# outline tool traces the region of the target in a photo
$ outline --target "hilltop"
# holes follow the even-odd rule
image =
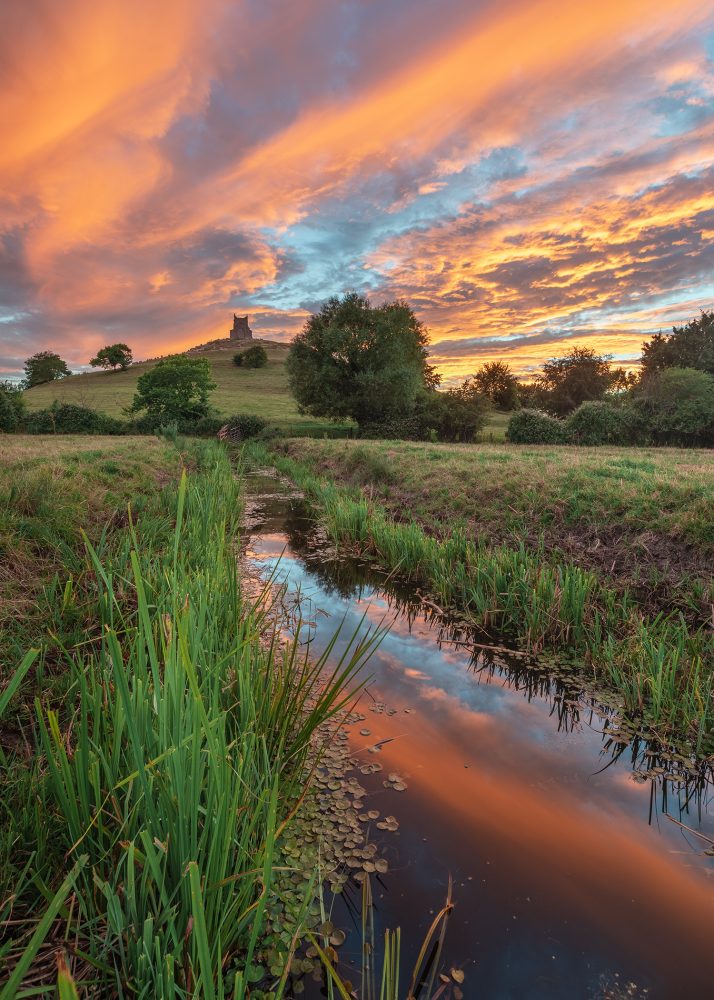
[[[303,428],[317,430],[327,424],[298,413],[297,406],[289,391],[285,362],[290,345],[266,340],[256,340],[249,343],[262,343],[268,354],[268,365],[261,369],[242,369],[233,364],[233,355],[246,346],[227,339],[190,348],[183,353],[191,355],[199,354],[209,360],[217,387],[211,397],[211,404],[221,415],[228,416],[235,413],[255,414],[286,430]],[[131,404],[138,379],[142,373],[153,367],[160,358],[134,363],[128,370],[121,372],[91,372],[79,374],[32,388],[24,394],[29,411],[46,408],[56,401],[83,405],[115,417],[123,417],[122,409]]]

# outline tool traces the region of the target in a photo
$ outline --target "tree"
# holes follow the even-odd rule
[[[500,361],[485,363],[472,377],[474,383],[480,392],[491,400],[494,406],[501,410],[513,410],[519,407],[519,381],[508,364]]]
[[[50,351],[41,351],[32,356],[25,361],[24,368],[25,374],[24,387],[28,389],[41,384],[66,377],[72,374],[65,361],[61,359],[59,355]]]
[[[420,394],[419,412],[421,425],[426,433],[434,431],[440,441],[472,442],[476,434],[482,430],[492,409],[491,399],[479,390],[473,379],[466,379],[461,385],[442,392],[431,390]]]
[[[125,371],[133,362],[132,350],[126,344],[120,343],[116,344],[110,345],[104,347],[98,351],[96,357],[90,360],[90,365],[95,367],[110,368],[115,371],[118,368]]]
[[[592,349],[576,347],[568,354],[562,357],[549,359],[543,366],[541,372],[536,379],[536,386],[542,394],[542,405],[545,410],[557,416],[564,416],[576,409],[580,404],[586,401],[603,399],[611,386],[613,377],[610,366],[610,357],[597,355]]]
[[[665,369],[673,367],[695,369],[714,375],[714,310],[709,312],[702,311],[700,317],[692,320],[680,327],[673,327],[673,333],[668,335],[656,334],[642,345],[641,368],[643,377],[647,377]]]
[[[708,446],[714,444],[714,376],[696,369],[678,368],[666,368],[643,379],[637,391],[633,394],[632,403],[658,443],[675,445],[699,445]]]
[[[217,386],[211,379],[211,368],[207,359],[178,355],[161,360],[139,377],[133,402],[128,412],[137,413],[143,410],[157,422],[184,421],[196,420],[208,414],[208,395]]]
[[[9,382],[0,382],[0,432],[11,432],[17,430],[24,414],[24,402],[21,387]]]
[[[236,366],[255,369],[265,367],[268,362],[268,355],[264,346],[260,344],[256,344],[244,351],[238,353],[233,357],[233,361]]]
[[[333,419],[353,418],[361,426],[399,419],[413,413],[417,394],[422,388],[438,385],[439,377],[427,362],[427,332],[406,302],[396,301],[375,307],[363,296],[352,292],[343,296],[330,298],[318,312],[310,316],[290,347],[287,366],[290,387],[302,412]]]

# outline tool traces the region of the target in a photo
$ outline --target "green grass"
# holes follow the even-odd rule
[[[524,477],[546,458],[546,452],[494,451],[472,448],[453,449],[386,442],[343,443],[340,453],[326,442],[288,442],[290,456],[272,455],[277,467],[303,487],[321,512],[327,531],[337,544],[355,546],[382,565],[427,588],[442,607],[456,609],[487,628],[506,635],[535,654],[548,649],[562,651],[602,687],[616,688],[629,715],[645,719],[665,741],[686,741],[700,755],[714,750],[714,644],[709,623],[688,623],[680,611],[649,615],[625,587],[615,587],[594,571],[574,564],[532,531],[502,541],[475,534],[462,514],[455,520],[455,497],[466,495],[481,517],[480,499],[489,500],[488,490],[496,488],[498,500],[491,499],[490,515],[495,519],[514,499],[498,476],[506,454]],[[559,503],[567,505],[574,467],[587,479],[588,470],[608,461],[623,462],[623,454],[598,454],[598,458],[572,455],[569,467],[551,470],[551,482],[541,481],[538,506],[533,500],[533,520]],[[690,463],[690,485],[682,484],[681,505],[691,495],[713,502],[701,485],[707,476],[705,456],[677,452],[681,463]],[[668,475],[668,492],[675,496],[674,455],[652,455],[638,460]],[[693,531],[708,552],[706,509],[697,508]],[[248,453],[265,460],[264,446],[250,443]],[[412,495],[405,489],[406,470],[415,477]],[[637,491],[629,506],[645,502],[644,490]],[[327,478],[329,472],[342,481],[361,485],[339,485]],[[469,464],[479,469],[479,487]]]
[[[529,549],[543,548],[549,558],[573,563],[619,591],[626,590],[650,612],[680,610],[692,622],[710,622],[714,591],[714,452],[701,450],[597,448],[497,445],[438,445],[404,442],[299,440],[286,444],[288,454],[319,472],[377,496],[395,517],[408,517],[438,537],[446,537],[457,530],[473,540],[489,544],[525,545]]]
[[[7,995],[20,996],[17,987],[27,968],[48,986],[56,981],[54,955],[41,949],[46,938],[54,948],[71,940],[75,977],[99,995],[178,996],[243,998],[265,973],[258,960],[268,900],[277,890],[273,872],[276,844],[303,790],[303,768],[313,732],[344,705],[346,686],[371,648],[371,637],[350,645],[350,652],[326,674],[324,657],[311,663],[297,638],[283,646],[269,633],[265,615],[242,602],[234,545],[241,508],[240,485],[220,444],[192,445],[192,472],[151,494],[123,528],[100,533],[96,545],[86,544],[80,575],[93,580],[82,615],[84,635],[64,650],[64,667],[71,683],[61,701],[47,693],[37,700],[34,727],[25,726],[33,754],[3,752],[1,801],[6,813],[0,845],[0,922],[12,915],[11,933],[0,948],[0,959],[18,971]],[[62,592],[71,602],[75,586],[72,575]],[[274,986],[280,997],[291,958],[288,954],[282,981]],[[5,697],[6,723],[17,708]]]
[[[478,437],[481,442],[488,443],[505,442],[506,429],[512,413],[508,412],[492,411],[489,415],[485,428]]]
[[[6,665],[19,658],[27,645],[46,644],[45,662],[49,665],[57,659],[57,643],[82,635],[85,594],[83,531],[96,543],[113,519],[125,520],[127,503],[132,499],[135,515],[140,516],[148,498],[180,473],[181,457],[174,447],[156,438],[1,435],[0,440],[0,663]],[[65,599],[61,589],[72,575],[72,597]],[[57,641],[48,642],[48,630],[53,629]]]
[[[243,369],[234,365],[232,359],[239,347],[213,349],[200,354],[209,360],[216,389],[211,395],[210,404],[220,415],[227,416],[237,413],[249,413],[262,417],[272,424],[289,431],[319,433],[334,430],[334,424],[299,414],[296,403],[289,392],[285,364],[288,345],[265,341],[264,345],[268,354],[268,365],[261,369]],[[80,404],[118,418],[123,416],[122,410],[131,404],[139,376],[156,362],[151,361],[134,364],[126,372],[89,372],[36,387],[23,394],[29,411],[46,408],[54,402]]]

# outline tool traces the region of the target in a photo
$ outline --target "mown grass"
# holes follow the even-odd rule
[[[224,450],[217,444],[192,445],[194,471],[152,493],[120,530],[103,532],[85,548],[81,573],[94,581],[86,590],[81,639],[61,649],[69,684],[61,700],[47,693],[36,701],[34,724],[24,723],[22,746],[4,751],[0,800],[6,813],[0,845],[0,920],[5,928],[0,960],[6,968],[2,999],[54,990],[56,954],[71,966],[71,976],[96,995],[242,997],[265,975],[257,960],[267,901],[274,888],[274,845],[302,793],[303,767],[312,732],[343,705],[347,682],[369,651],[371,639],[363,639],[326,676],[324,659],[311,664],[298,640],[283,647],[265,639],[266,620],[241,600],[234,542],[241,508],[239,486]],[[71,572],[57,594],[71,605],[77,584]],[[272,985],[279,997],[289,970],[288,954],[282,980]],[[17,712],[17,696],[10,701],[4,724]]]
[[[207,351],[199,355],[208,359],[217,389],[211,394],[210,404],[220,415],[227,416],[237,413],[254,414],[283,429],[299,433],[309,430],[314,433],[332,432],[335,425],[299,413],[295,402],[289,391],[285,366],[288,345],[264,342],[268,357],[267,367],[260,369],[243,369],[234,365],[232,359],[241,345]],[[131,405],[139,376],[154,365],[154,360],[133,365],[125,372],[88,372],[36,387],[23,394],[30,411],[47,408],[55,401],[83,405],[118,418],[123,417],[123,409]]]
[[[288,454],[318,471],[377,496],[396,517],[409,517],[440,538],[458,530],[479,543],[523,545],[532,550],[543,548],[549,557],[594,572],[600,580],[619,591],[627,590],[648,612],[680,610],[692,624],[711,623],[714,594],[714,452],[701,450],[550,447],[435,445],[404,442],[336,442],[300,440],[287,445]]]
[[[516,537],[500,544],[468,532],[463,523],[437,533],[424,530],[401,498],[399,521],[380,498],[399,481],[399,454],[418,455],[426,478],[430,477],[428,462],[442,463],[439,449],[387,444],[359,445],[345,449],[339,459],[325,442],[290,444],[290,452],[312,460],[309,465],[283,455],[273,455],[276,466],[305,489],[322,513],[327,531],[337,544],[355,545],[386,567],[426,586],[441,605],[463,612],[485,627],[507,635],[533,652],[549,649],[563,650],[571,660],[576,659],[601,685],[616,688],[627,712],[646,719],[665,740],[688,741],[699,755],[713,751],[714,644],[709,626],[690,627],[681,613],[645,615],[627,590],[610,587],[594,572],[555,557],[540,541],[532,545]],[[316,458],[329,454],[335,468],[354,469],[356,460],[372,465],[369,494],[356,487],[340,486],[326,478]],[[265,447],[251,443],[247,451],[265,461]],[[438,483],[439,494],[448,510],[449,484]],[[457,467],[475,453],[471,449],[461,458],[448,454]],[[553,493],[543,489],[543,505]],[[518,451],[505,456],[518,462]]]

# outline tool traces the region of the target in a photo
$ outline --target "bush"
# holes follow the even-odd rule
[[[655,441],[664,445],[706,446],[714,445],[714,376],[698,369],[673,367],[664,369],[655,375],[645,377],[633,399],[633,405],[640,418],[645,421]]]
[[[55,403],[48,409],[37,411],[28,415],[24,423],[24,430],[31,434],[94,434],[117,435],[125,434],[129,429],[128,425],[122,421],[98,412],[88,407],[72,404],[61,404]]]
[[[178,428],[179,433],[191,436],[208,437],[215,437],[220,429],[225,425],[226,421],[224,417],[214,416],[206,416],[194,421],[185,421],[180,423]]]
[[[365,423],[359,427],[359,437],[364,439],[381,440],[421,440],[425,437],[421,418],[416,415],[402,417],[395,417],[381,421]]]
[[[266,349],[261,344],[257,344],[244,351],[237,353],[233,358],[234,364],[239,367],[255,369],[265,367],[268,362],[268,357]]]
[[[21,422],[24,412],[24,403],[21,391],[16,387],[10,384],[0,385],[0,432],[12,432],[17,430]]]
[[[417,413],[421,416],[422,426],[421,439],[451,442],[472,442],[485,425],[492,408],[490,399],[467,380],[461,386],[442,392],[429,392],[422,395],[422,405],[418,406]]]
[[[524,409],[516,412],[510,419],[506,431],[506,441],[518,444],[565,444],[567,439],[565,425],[563,421],[533,409]]]
[[[565,421],[565,430],[569,441],[574,444],[588,446],[630,444],[630,430],[627,409],[604,401],[589,401],[581,404]]]
[[[224,439],[236,441],[244,440],[255,437],[264,433],[267,427],[267,422],[258,416],[250,414],[237,414],[221,422],[221,435]]]

